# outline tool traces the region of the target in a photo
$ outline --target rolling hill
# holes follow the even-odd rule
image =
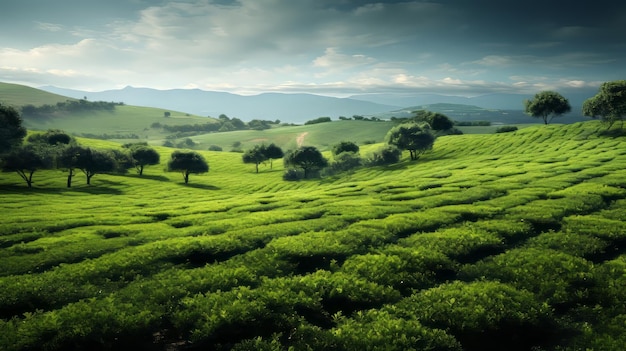
[[[425,349],[459,351],[498,350],[622,350],[626,333],[626,275],[626,140],[600,135],[605,127],[596,121],[566,125],[532,126],[513,133],[439,137],[432,150],[415,163],[407,160],[387,167],[368,167],[320,179],[291,182],[282,180],[283,165],[278,162],[255,175],[253,165],[243,164],[239,153],[200,151],[210,164],[209,174],[193,175],[186,186],[179,174],[162,171],[173,149],[158,147],[162,164],[148,167],[144,176],[97,174],[88,187],[78,174],[73,188],[66,188],[62,170],[36,171],[34,188],[28,190],[16,173],[0,173],[3,208],[0,231],[0,347],[6,351],[103,349],[190,350],[284,350]],[[118,143],[80,139],[87,146],[120,148]]]

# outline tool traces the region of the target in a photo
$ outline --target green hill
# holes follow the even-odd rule
[[[533,126],[508,134],[444,136],[416,163],[405,159],[395,166],[366,168],[332,177],[294,182],[283,181],[280,161],[256,174],[252,165],[243,164],[239,153],[202,151],[211,166],[209,174],[193,175],[186,187],[180,174],[162,172],[172,149],[161,148],[161,165],[146,168],[145,175],[96,175],[88,187],[77,175],[74,188],[65,189],[65,172],[37,171],[33,189],[27,189],[16,174],[0,173],[3,214],[0,225],[0,350],[130,349],[241,350],[331,349],[542,350],[620,350],[626,341],[626,277],[626,140],[599,136],[601,123],[593,121],[569,125]],[[81,140],[85,144],[118,147],[114,142]]]
[[[15,107],[18,107],[30,104],[37,106],[48,104],[54,105],[59,102],[63,102],[67,100],[75,100],[70,98],[63,96],[46,92],[42,90],[22,85],[6,83],[0,82],[0,103]]]

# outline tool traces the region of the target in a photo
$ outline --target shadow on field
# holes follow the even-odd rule
[[[131,176],[130,174],[125,176],[136,179],[145,179],[159,181],[169,181],[171,180],[167,177],[162,175],[148,175],[144,174],[140,176],[141,175],[136,174],[132,174]]]
[[[14,185],[4,185],[0,186],[0,193],[7,193],[24,195],[33,194],[60,194],[74,192],[79,192],[93,194],[103,194],[120,195],[124,193],[121,190],[105,186],[95,185],[86,185],[82,184],[73,186],[71,188],[63,187],[58,187],[54,188],[48,187],[43,187],[39,188],[34,184],[32,188],[28,188],[25,184],[24,186]]]
[[[180,184],[187,187],[188,187],[206,190],[222,190],[220,189],[222,188],[211,185],[201,184],[191,183],[187,183],[189,184]]]

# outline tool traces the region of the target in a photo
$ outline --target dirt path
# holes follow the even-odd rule
[[[298,147],[301,147],[303,143],[305,138],[309,133],[310,132],[304,132],[299,135],[298,136],[296,140]]]

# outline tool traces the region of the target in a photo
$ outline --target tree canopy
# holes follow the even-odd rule
[[[190,151],[175,151],[172,153],[166,169],[173,172],[177,171],[182,173],[185,184],[188,184],[190,174],[201,174],[209,171],[209,165],[203,156],[196,152]]]
[[[155,165],[159,164],[160,160],[160,156],[158,152],[154,148],[144,145],[136,145],[130,147],[131,152],[131,156],[134,162],[135,167],[139,175],[143,175],[143,171],[145,166],[150,165]]]
[[[620,80],[602,83],[598,93],[594,96],[584,101],[582,108],[583,115],[595,118],[600,117],[603,122],[607,123],[609,129],[613,126],[615,122],[620,121],[621,125],[620,128],[623,128],[623,121],[626,116],[626,80]]]
[[[356,143],[348,141],[342,141],[332,147],[332,153],[335,157],[336,156],[344,152],[350,152],[355,153],[355,154],[359,152],[359,147]]]
[[[264,145],[255,145],[254,147],[245,151],[242,156],[243,163],[255,164],[256,174],[259,170],[258,165],[268,160],[268,156],[266,154],[266,149]]]
[[[95,174],[111,172],[115,171],[117,166],[114,156],[110,153],[103,150],[79,147],[76,159],[75,168],[80,169],[86,176],[88,186],[91,184],[91,179]]]
[[[52,164],[51,158],[43,150],[32,145],[28,145],[13,149],[4,157],[4,161],[2,165],[2,170],[5,172],[10,172],[14,171],[26,182],[28,187],[31,188],[33,183],[32,178],[35,171],[39,169],[44,169],[51,168]]]
[[[421,126],[416,123],[398,125],[390,129],[385,139],[388,144],[393,145],[402,150],[409,150],[411,160],[417,160],[421,154],[431,149],[435,141],[435,137],[429,130],[428,126]]]
[[[18,111],[12,107],[0,104],[0,154],[4,153],[21,144],[26,134],[26,130],[22,125],[22,120]]]
[[[327,166],[328,162],[317,148],[312,146],[304,146],[287,153],[284,158],[284,162],[286,166],[290,166],[300,168],[304,171],[304,176],[306,179],[309,175],[311,170],[321,169]]]
[[[437,131],[441,131],[448,130],[454,127],[454,122],[450,118],[443,114],[438,112],[435,112],[424,110],[413,111],[414,115],[413,120],[417,122],[424,122],[428,123],[433,130]]]
[[[553,91],[543,91],[536,94],[533,99],[528,100],[524,100],[525,112],[529,115],[536,118],[542,118],[546,126],[554,118],[562,115],[571,111],[571,107],[568,100],[558,93]]]

